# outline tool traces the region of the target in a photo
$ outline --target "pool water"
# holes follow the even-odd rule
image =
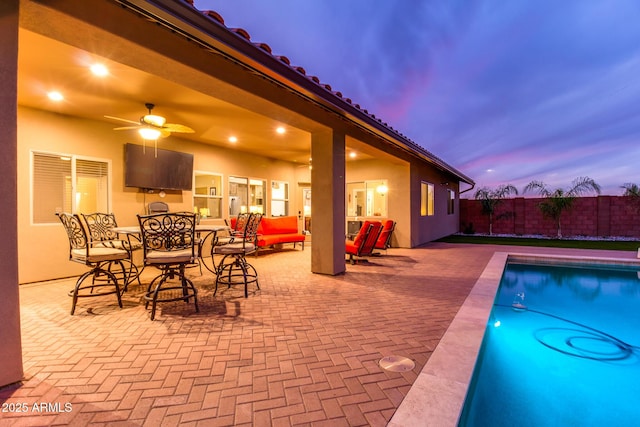
[[[637,426],[640,422],[640,282],[638,269],[615,266],[582,266],[509,263],[505,269],[489,320],[458,426],[538,426]]]

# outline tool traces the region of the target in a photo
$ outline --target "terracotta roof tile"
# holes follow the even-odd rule
[[[290,60],[285,56],[276,56],[280,61],[288,65],[290,65]]]
[[[239,35],[249,41],[251,40],[250,34],[245,30],[241,28],[231,28],[230,30],[235,33]]]
[[[214,11],[208,10],[204,11],[202,11],[203,14],[212,18],[217,21],[221,24],[224,25],[224,20],[221,15]]]
[[[271,54],[272,52],[271,48],[268,44],[264,43],[253,43],[254,45]]]

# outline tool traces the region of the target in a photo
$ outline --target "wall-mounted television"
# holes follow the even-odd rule
[[[146,189],[169,190],[192,190],[193,168],[193,154],[185,153],[157,148],[157,156],[154,147],[144,147],[140,145],[127,143],[125,147],[125,186]]]

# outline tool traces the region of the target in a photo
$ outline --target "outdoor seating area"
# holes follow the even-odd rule
[[[123,296],[123,310],[117,306],[116,299],[94,300],[78,306],[75,317],[69,316],[67,290],[73,279],[21,286],[25,372],[25,382],[0,390],[0,399],[7,402],[47,401],[73,404],[71,412],[40,414],[1,414],[9,419],[22,418],[24,423],[55,424],[118,423],[180,425],[201,421],[229,425],[299,425],[323,421],[332,425],[386,425],[400,403],[467,294],[488,256],[477,256],[460,277],[462,259],[448,265],[445,251],[428,248],[415,250],[395,249],[366,266],[350,266],[347,275],[332,276],[313,274],[307,269],[312,251],[283,251],[249,258],[260,275],[260,291],[245,299],[243,287],[220,287],[214,297],[214,274],[188,268],[186,273],[198,290],[199,313],[192,304],[179,301],[158,304],[156,320],[152,323],[141,301],[147,289],[146,282],[158,273],[149,267],[141,274],[142,286],[134,282]],[[382,356],[401,354],[416,361],[416,370],[400,373],[383,370],[377,365]],[[429,282],[429,286],[415,287],[415,282]],[[437,264],[441,277],[432,277]],[[399,335],[398,324],[407,326]],[[453,284],[449,277],[459,277]]]
[[[363,258],[382,254],[379,252],[374,252],[376,249],[386,251],[391,245],[391,241],[395,227],[395,222],[391,220],[382,221],[365,221],[356,232],[352,221],[350,232],[355,234],[348,235],[345,246],[345,251],[349,258],[349,262],[353,265],[359,260],[365,260]]]

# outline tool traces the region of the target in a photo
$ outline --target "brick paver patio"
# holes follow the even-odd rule
[[[336,277],[310,274],[310,249],[266,253],[250,260],[259,272],[261,290],[244,299],[242,289],[225,290],[213,296],[213,275],[189,271],[199,290],[200,313],[194,313],[193,305],[180,302],[160,304],[155,321],[151,321],[140,300],[142,286],[133,286],[123,297],[124,309],[118,308],[113,295],[80,300],[75,316],[69,316],[70,300],[66,295],[74,279],[21,286],[22,329],[25,381],[0,389],[0,400],[7,411],[0,413],[0,426],[55,425],[136,426],[140,425],[263,426],[383,426],[388,423],[493,253],[506,247],[433,243],[417,249],[392,249],[367,263],[347,267],[347,273]],[[412,359],[417,366],[412,371],[400,373],[383,370],[378,364],[382,356],[397,355]]]

